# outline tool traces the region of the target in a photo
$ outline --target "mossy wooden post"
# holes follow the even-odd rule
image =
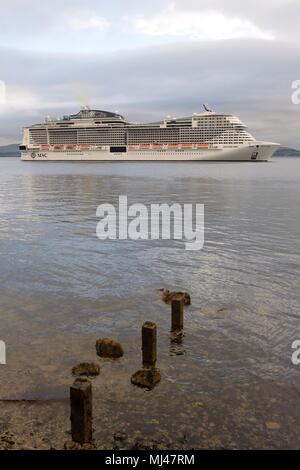
[[[71,427],[72,441],[80,443],[80,444],[91,443],[92,439],[92,387],[90,381],[86,379],[76,379],[70,390],[71,418]]]
[[[180,331],[183,329],[183,300],[172,300],[171,305],[172,318],[171,327],[171,332]]]
[[[152,322],[148,321],[143,324],[142,329],[142,345],[143,367],[154,367],[156,363],[157,359],[157,331],[156,324]]]
[[[160,382],[161,378],[160,372],[158,368],[156,368],[157,354],[157,328],[155,323],[148,321],[143,324],[142,329],[142,356],[143,368],[134,373],[131,378],[131,383],[140,387],[146,388],[150,390],[152,389]]]

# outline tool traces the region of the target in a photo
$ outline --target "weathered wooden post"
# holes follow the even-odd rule
[[[157,359],[157,331],[156,324],[147,320],[142,327],[142,345],[143,367],[154,367],[156,363]]]
[[[90,381],[86,379],[76,379],[70,390],[71,418],[71,427],[72,441],[82,444],[91,443],[92,439],[92,386]]]
[[[157,359],[157,328],[155,323],[148,321],[143,324],[142,329],[142,356],[143,368],[139,370],[134,374],[132,375],[131,380],[132,384],[150,389],[154,388],[154,387],[161,379],[161,377],[159,369],[155,367]]]
[[[183,304],[184,306],[183,300],[172,300],[171,305],[172,320],[171,323],[171,332],[177,332],[182,330],[183,328]]]

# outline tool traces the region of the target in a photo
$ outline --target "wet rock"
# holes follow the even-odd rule
[[[153,389],[157,383],[159,383],[161,379],[161,375],[160,372],[158,368],[143,368],[134,373],[131,378],[131,383],[140,387],[149,389]]]
[[[72,441],[68,441],[64,443],[64,450],[70,451],[73,450],[79,450],[81,449],[81,445],[79,443]]]
[[[270,430],[279,430],[280,428],[280,424],[276,422],[270,421],[269,421],[265,423],[267,429]]]
[[[1,433],[0,442],[0,450],[9,450],[13,448],[16,448],[14,447],[15,443],[15,440],[14,435],[8,431],[2,434]]]
[[[97,354],[101,357],[116,358],[122,357],[124,354],[123,349],[120,343],[113,339],[109,338],[104,338],[102,339],[98,339],[96,342],[96,350]]]
[[[166,449],[167,447],[168,446],[164,443],[157,440],[153,440],[142,438],[137,438],[130,449],[131,450],[159,450]]]
[[[69,451],[80,450],[95,450],[95,445],[91,443],[80,444],[80,443],[72,441],[68,441],[64,443],[64,449]]]
[[[172,300],[183,300],[184,305],[190,305],[191,303],[191,299],[190,295],[186,292],[172,292],[167,289],[162,288],[161,290],[160,288],[160,296],[163,301],[168,304],[172,302]]]
[[[178,331],[173,331],[170,333],[170,337],[171,343],[178,344],[182,344],[183,339],[184,335],[184,334],[183,330],[176,330]]]
[[[95,450],[96,448],[94,444],[90,443],[86,443],[82,445],[82,450]]]
[[[100,374],[100,367],[99,365],[95,363],[90,363],[84,362],[77,365],[72,368],[72,375],[75,376],[86,376],[91,377],[96,376]]]
[[[120,442],[127,440],[127,436],[128,437],[126,433],[122,432],[116,432],[114,435],[114,440],[117,441],[122,441]]]

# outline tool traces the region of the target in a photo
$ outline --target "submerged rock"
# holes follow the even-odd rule
[[[280,424],[276,422],[271,421],[267,421],[265,424],[267,429],[270,430],[279,430],[280,428]]]
[[[88,363],[84,362],[77,365],[72,368],[72,375],[77,376],[96,376],[100,374],[100,367],[98,364],[94,363]]]
[[[64,443],[64,449],[69,451],[80,450],[95,450],[96,448],[94,444],[93,443],[89,443],[81,444],[77,442],[73,441],[68,441]]]
[[[160,288],[160,296],[162,300],[166,303],[171,303],[173,299],[174,300],[183,300],[184,305],[190,305],[191,303],[191,298],[189,293],[185,292],[174,292],[170,291],[167,289],[162,288],[161,290]]]
[[[114,437],[115,442],[116,441],[123,441],[127,440],[128,437],[126,433],[122,432],[116,432],[113,437]]]
[[[123,349],[120,343],[113,339],[109,338],[101,338],[103,339],[98,339],[96,342],[96,349],[97,355],[101,357],[116,358],[123,357],[124,353]]]
[[[147,438],[137,438],[131,447],[130,450],[164,450],[170,447],[171,446],[167,443],[162,441],[146,439]]]
[[[6,430],[0,436],[0,449],[2,450],[9,449],[13,446],[15,445],[15,440],[14,436],[10,431]]]
[[[134,373],[131,378],[131,383],[140,387],[149,389],[153,389],[157,383],[159,383],[161,379],[161,375],[160,372],[158,368],[143,368]]]

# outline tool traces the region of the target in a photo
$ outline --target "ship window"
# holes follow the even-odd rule
[[[127,152],[127,150],[126,146],[114,146],[110,147],[110,152],[113,153],[122,153]]]

